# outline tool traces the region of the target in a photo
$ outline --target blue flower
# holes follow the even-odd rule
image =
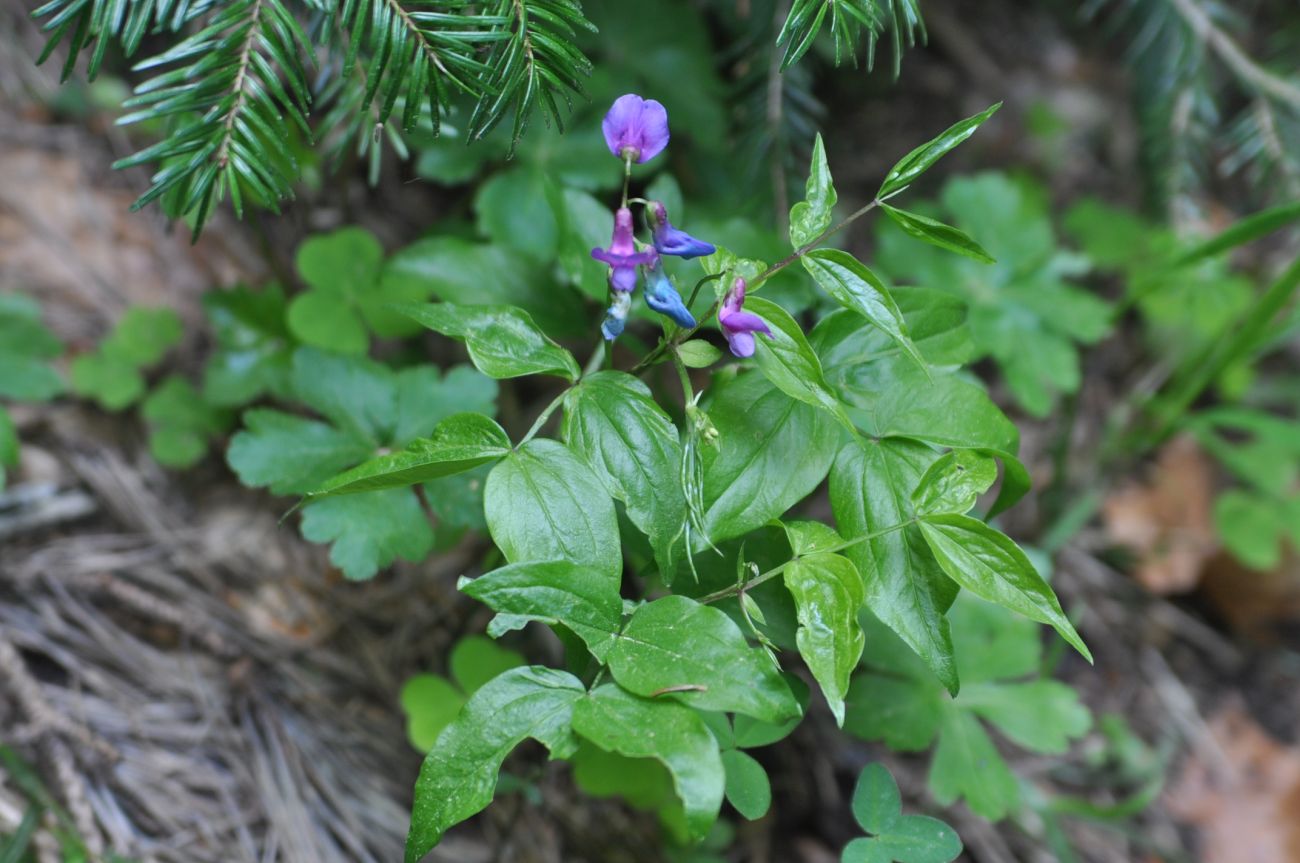
[[[648,206],[646,212],[652,230],[654,246],[659,253],[676,256],[687,259],[714,254],[717,248],[712,244],[695,238],[683,231],[674,227],[669,220],[664,203],[657,201],[651,201]]]
[[[668,145],[669,137],[667,113],[662,104],[654,100],[647,100],[635,94],[626,94],[616,100],[602,122],[602,129],[608,148],[618,158],[644,163],[662,151]]]
[[[657,260],[648,272],[645,293],[647,303],[653,310],[670,318],[681,327],[689,329],[696,326],[696,321],[685,306],[679,293],[663,269],[661,261]]]
[[[745,358],[752,356],[755,351],[755,333],[761,333],[773,337],[770,328],[760,317],[750,312],[743,311],[743,306],[747,284],[743,278],[737,276],[718,313],[718,320],[731,351],[736,357]]]
[[[612,294],[611,303],[601,327],[602,334],[606,340],[613,341],[623,332],[631,303],[631,293],[616,291]]]

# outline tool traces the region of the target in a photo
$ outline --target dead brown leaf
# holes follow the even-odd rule
[[[1103,516],[1107,532],[1114,542],[1132,549],[1140,557],[1134,576],[1151,592],[1162,595],[1189,591],[1197,584],[1204,564],[1218,549],[1212,518],[1213,481],[1210,463],[1195,441],[1188,437],[1178,437],[1162,448],[1145,483],[1133,483],[1114,492],[1103,504]]]
[[[1235,632],[1259,642],[1277,643],[1280,639],[1294,643],[1300,621],[1300,555],[1287,544],[1278,565],[1268,570],[1257,570],[1247,567],[1225,552],[1216,555],[1204,566],[1199,591]]]
[[[1200,839],[1200,860],[1204,863],[1295,863],[1300,860],[1300,750],[1283,745],[1266,733],[1238,704],[1230,704],[1208,722],[1208,736],[1187,761],[1179,777],[1167,793],[1165,803],[1171,813],[1197,829]]]

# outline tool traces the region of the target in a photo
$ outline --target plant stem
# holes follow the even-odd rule
[[[550,404],[540,414],[526,434],[515,447],[516,450],[536,436],[555,411],[560,407],[566,395],[572,387],[566,388],[556,396]]]
[[[784,259],[775,264],[770,266],[749,284],[750,289],[755,288],[770,277],[801,258],[826,240],[864,215],[882,204],[884,199],[877,198],[826,230],[812,240],[797,249]]]
[[[696,601],[702,604],[707,604],[746,592],[780,575],[792,564],[799,560],[802,556],[796,557],[761,574],[746,582],[733,585],[702,597]],[[831,547],[817,550],[814,554],[836,553],[864,542],[872,540],[904,528],[917,520],[913,518],[908,520],[841,543]]]
[[[629,154],[624,160],[624,180],[621,201],[621,206],[625,208],[628,206],[628,195],[630,180],[632,159]]]

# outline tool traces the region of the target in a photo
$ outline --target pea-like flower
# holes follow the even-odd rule
[[[673,226],[669,220],[664,203],[652,200],[647,207],[646,213],[653,235],[653,243],[659,254],[672,255],[687,259],[713,254],[717,251],[714,245],[696,238]]]
[[[610,265],[609,284],[615,292],[630,292],[635,289],[637,278],[636,266],[643,264],[649,264],[657,261],[658,255],[654,250],[650,249],[637,253],[633,236],[633,218],[630,209],[623,207],[616,211],[611,246],[607,249],[596,248],[591,251],[591,257]]]
[[[631,302],[631,293],[618,291],[613,293],[610,305],[601,326],[601,332],[606,340],[613,341],[623,332],[630,308]]]
[[[725,297],[718,314],[718,319],[731,351],[736,357],[745,358],[752,356],[755,351],[755,342],[754,333],[759,332],[771,337],[772,333],[767,324],[759,316],[742,310],[747,285],[743,278],[737,276],[731,289]]]
[[[653,310],[670,318],[681,327],[689,329],[696,326],[696,321],[684,304],[679,293],[663,269],[661,260],[657,260],[647,274],[647,281],[645,293],[647,303]]]
[[[630,159],[638,164],[646,162],[661,152],[668,145],[669,135],[667,112],[662,104],[654,100],[647,100],[635,94],[626,94],[616,100],[602,122],[602,130],[607,144],[611,152],[620,159]]]

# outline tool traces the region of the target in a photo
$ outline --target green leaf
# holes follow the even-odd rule
[[[150,366],[161,360],[168,350],[180,341],[183,332],[180,318],[173,309],[133,307],[126,312],[100,347],[103,357],[138,369]]]
[[[23,295],[0,293],[0,397],[29,401],[44,401],[62,392],[64,384],[57,372],[46,362],[62,353],[63,346],[42,323],[40,306],[33,300]]]
[[[1091,662],[1091,654],[1064,613],[1054,593],[1017,545],[1004,535],[975,519],[955,514],[927,514],[921,517],[920,527],[927,543],[947,576],[976,595],[1017,612],[1033,620],[1051,625],[1070,644]]]
[[[622,560],[617,521],[612,500],[591,467],[558,442],[536,438],[522,445],[493,468],[485,488],[485,515],[492,538],[510,563],[562,560],[598,571],[616,588],[621,580]]]
[[[587,741],[581,741],[578,749],[571,760],[574,780],[582,793],[596,797],[620,796],[635,808],[646,810],[661,810],[667,805],[675,805],[672,776],[660,762],[647,758],[629,758],[603,749]]]
[[[938,454],[926,446],[899,439],[872,441],[858,439],[842,448],[831,471],[830,495],[839,530],[847,540],[889,530],[879,536],[848,548],[844,553],[858,568],[864,580],[866,605],[925,661],[949,690],[955,693],[959,686],[950,630],[944,614],[957,592],[912,522],[911,491]]]
[[[807,182],[805,200],[797,203],[791,208],[789,216],[789,235],[792,244],[796,249],[815,240],[831,226],[833,208],[837,199],[821,136],[819,132],[815,139]]]
[[[690,368],[706,368],[717,362],[722,356],[722,351],[710,343],[701,339],[692,339],[677,346],[676,350],[683,363]]]
[[[1300,527],[1296,519],[1298,507],[1281,507],[1274,498],[1232,488],[1218,496],[1214,504],[1214,516],[1216,531],[1232,555],[1249,567],[1259,570],[1267,570],[1277,566],[1282,556],[1281,540],[1290,532],[1297,537],[1296,543],[1300,546]]]
[[[232,418],[231,412],[210,406],[188,381],[178,375],[172,375],[162,382],[142,403],[142,413],[150,426],[150,448],[155,458],[164,466],[178,468],[191,466],[206,453],[209,440],[227,430]]]
[[[61,393],[64,388],[63,381],[57,372],[40,358],[9,352],[6,345],[0,344],[0,397],[26,401],[45,401]],[[75,374],[81,357],[73,361],[72,368]]]
[[[301,529],[302,536],[313,543],[331,543],[330,560],[351,580],[368,579],[399,557],[412,562],[419,562],[432,550],[434,542],[432,528],[413,491],[395,488],[326,499],[310,503],[303,511]]]
[[[296,257],[296,268],[301,277],[314,290],[340,298],[355,296],[371,286],[377,277],[383,258],[382,246],[372,233],[361,227],[347,227],[325,234],[312,235],[298,246]]]
[[[942,687],[919,686],[913,680],[865,673],[854,678],[846,702],[845,730],[863,740],[883,740],[890,749],[897,752],[919,752],[929,748],[938,732],[944,705]]]
[[[570,448],[587,459],[611,496],[625,503],[628,518],[648,536],[662,572],[673,573],[676,567],[676,546],[686,519],[686,501],[681,479],[682,450],[676,425],[655,401],[646,385],[630,374],[608,370],[587,377],[566,393],[563,435]]]
[[[227,461],[245,486],[268,487],[273,494],[284,495],[305,493],[315,488],[338,471],[367,457],[372,451],[369,442],[322,422],[267,409],[252,409],[243,414],[244,428],[232,438],[226,454]]]
[[[708,409],[710,419],[719,433],[718,447],[704,453],[704,479],[705,523],[709,537],[714,543],[743,535],[777,517],[812,492],[823,481],[834,457],[834,450],[841,433],[826,413],[791,399],[758,374],[748,372],[721,387]],[[804,456],[792,462],[787,454],[798,451]]]
[[[292,387],[298,399],[345,430],[377,447],[389,443],[397,411],[395,374],[388,367],[364,357],[345,356],[304,346],[296,351],[293,358]]]
[[[244,405],[264,394],[288,395],[292,340],[285,322],[287,305],[282,288],[273,284],[256,291],[240,286],[227,290],[215,290],[203,295],[203,305],[217,342],[217,348],[209,356],[203,373],[203,396],[210,404],[231,407]]]
[[[393,445],[403,446],[418,438],[427,437],[441,422],[455,414],[474,413],[492,416],[496,411],[496,400],[499,388],[496,382],[469,366],[457,365],[443,372],[431,364],[404,368],[396,374],[397,417],[392,437]]]
[[[745,819],[753,821],[762,818],[771,807],[772,797],[770,781],[764,768],[751,756],[735,748],[722,752],[721,758],[726,771],[725,798]]]
[[[984,111],[958,122],[933,139],[914,149],[891,168],[876,195],[877,200],[900,190],[910,184],[943,156],[970,137],[978,127],[991,117],[1002,106],[1000,101]]]
[[[874,762],[865,768],[859,778],[852,800],[854,817],[866,832],[876,834],[873,838],[853,840],[845,850],[842,859],[848,863],[855,861],[899,861],[903,863],[949,863],[961,853],[962,845],[955,831],[941,821],[926,816],[902,815],[900,794],[893,777],[883,765]]]
[[[758,337],[755,359],[759,369],[775,386],[793,398],[827,411],[852,433],[856,431],[834,391],[825,382],[820,361],[796,321],[781,307],[760,297],[751,297],[746,304],[746,310],[761,317],[772,328],[772,337]]]
[[[933,758],[929,775],[929,784],[936,800],[945,807],[955,802],[958,797],[964,797],[972,811],[991,820],[998,820],[1017,810],[1020,804],[1019,785],[987,734],[972,714],[958,710],[948,710],[943,713],[942,730]]]
[[[462,579],[458,586],[462,592],[482,602],[500,614],[512,615],[553,625],[564,625],[580,637],[594,656],[603,663],[618,633],[622,618],[622,599],[607,574],[565,561],[539,561],[513,564],[492,571],[472,580]]]
[[[901,818],[901,797],[896,782],[885,766],[879,763],[873,763],[862,769],[851,800],[851,808],[855,819],[864,830],[873,834],[882,834],[895,827]]]
[[[792,552],[796,557],[829,551],[830,552],[838,551],[844,540],[835,530],[828,525],[814,521],[793,521],[782,524],[790,544]]]
[[[993,264],[996,260],[970,237],[961,230],[926,216],[901,210],[882,203],[881,208],[904,232],[915,238],[983,263]]]
[[[402,451],[376,457],[332,477],[308,494],[309,498],[316,500],[333,496],[408,486],[466,471],[478,466],[499,460],[509,453],[511,444],[506,434],[494,421],[480,414],[460,413],[443,420],[428,438],[416,438]]]
[[[643,605],[633,614],[608,656],[608,665],[615,680],[626,689],[646,697],[668,696],[700,709],[743,713],[775,724],[800,715],[801,709],[772,659],[763,649],[750,647],[738,626],[724,612],[675,594]]]
[[[301,293],[288,306],[287,321],[292,334],[303,343],[324,349],[350,354],[361,355],[367,352],[370,340],[366,327],[346,300],[325,291],[318,290]]]
[[[498,675],[525,664],[524,658],[514,651],[503,648],[490,638],[479,635],[471,635],[459,640],[452,650],[448,660],[449,673],[466,695],[471,696]]]
[[[837,554],[819,553],[797,558],[788,566],[783,575],[785,585],[794,598],[799,620],[799,629],[796,636],[798,649],[819,684],[838,725],[844,723],[844,700],[849,688],[850,677],[862,654],[866,639],[856,617],[865,597],[862,580],[853,562]]]
[[[574,732],[602,748],[632,758],[652,758],[663,764],[672,776],[675,790],[682,803],[692,838],[703,839],[716,819],[724,794],[725,775],[716,740],[696,711],[670,701],[657,701],[638,697],[612,684],[605,684],[593,690],[574,705],[572,720]]]
[[[10,416],[4,408],[0,405],[0,492],[5,488],[5,468],[12,468],[18,466],[19,454],[19,442],[15,426]]]
[[[433,296],[443,301],[460,305],[484,304],[518,306],[526,310],[545,331],[561,335],[578,334],[587,319],[577,293],[561,289],[548,277],[548,271],[525,255],[501,246],[476,244],[454,236],[438,236],[424,239],[402,249],[390,257],[381,276],[383,293],[408,297],[418,293],[424,298]],[[603,239],[608,240],[608,226]]]
[[[1182,267],[1218,255],[1227,250],[1265,236],[1295,221],[1300,220],[1300,202],[1289,202],[1242,218],[1215,236],[1189,249],[1171,262],[1171,267]]]
[[[847,252],[831,249],[818,249],[804,256],[803,265],[818,284],[843,307],[860,315],[886,335],[908,356],[922,368],[926,367],[921,355],[909,336],[903,315],[883,281],[868,268]]]
[[[496,174],[480,186],[474,201],[480,232],[490,238],[493,244],[518,250],[537,260],[551,260],[556,253],[560,237],[560,228],[548,200],[547,186],[550,181],[540,170],[516,168]]]
[[[406,304],[394,308],[428,328],[466,343],[471,359],[479,370],[493,378],[511,378],[531,374],[555,374],[574,382],[579,376],[578,366],[571,354],[547,337],[536,325],[526,311],[513,306],[459,305],[444,303],[419,306]]]
[[[407,737],[417,750],[426,753],[432,748],[442,730],[456,717],[464,703],[466,697],[445,678],[430,674],[412,676],[403,686],[399,698],[403,710],[407,717]]]
[[[942,513],[964,514],[973,508],[979,496],[989,489],[997,479],[996,460],[977,450],[957,449],[939,457],[925,472],[912,494],[913,509],[919,515]]]
[[[567,673],[533,666],[509,670],[474,693],[455,720],[446,727],[423,762],[415,788],[415,798],[405,855],[405,863],[418,863],[441,839],[447,829],[484,809],[492,800],[498,772],[507,754],[526,738],[537,739],[559,758],[572,753],[576,744],[570,729],[574,705],[585,693],[582,683]]]
[[[560,217],[563,226],[557,261],[559,268],[567,279],[587,296],[600,303],[606,303],[608,292],[608,266],[592,258],[590,252],[593,248],[606,246],[610,239],[613,221],[609,207],[590,193],[566,187],[559,198]]]
[[[1022,747],[1045,754],[1062,754],[1067,751],[1071,740],[1087,733],[1092,723],[1091,712],[1080,703],[1078,692],[1065,684],[1050,680],[1035,680],[1022,684],[990,683],[973,683],[963,690],[960,705],[996,726],[1006,737]]]
[[[145,393],[145,382],[138,370],[128,362],[98,352],[79,356],[71,362],[70,378],[73,391],[84,397],[92,399],[105,409],[111,411],[119,411],[129,407]],[[0,371],[6,371],[1,364]]]

